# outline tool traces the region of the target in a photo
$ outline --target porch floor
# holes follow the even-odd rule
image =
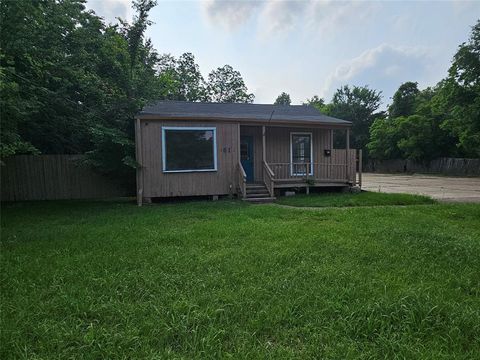
[[[303,180],[293,180],[287,179],[289,180],[275,180],[274,187],[277,188],[301,187],[342,187],[349,186],[352,184],[343,180],[341,181],[331,181],[333,180],[323,181],[315,180],[312,184],[308,184]]]

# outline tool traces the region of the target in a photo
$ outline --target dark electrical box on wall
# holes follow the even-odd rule
[[[329,149],[324,149],[324,155],[327,157],[331,156],[331,150]]]

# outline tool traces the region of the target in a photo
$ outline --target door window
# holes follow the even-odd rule
[[[310,133],[291,133],[291,169],[292,175],[306,175],[305,167],[307,163],[310,165],[309,173],[311,176],[313,171],[312,156],[312,137]]]

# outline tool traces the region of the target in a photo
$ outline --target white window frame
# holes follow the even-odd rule
[[[162,169],[164,173],[176,173],[199,172],[213,172],[217,171],[217,150],[216,131],[216,127],[179,127],[163,126],[162,129]],[[203,131],[213,131],[213,140],[214,162],[214,168],[208,169],[194,169],[172,170],[166,170],[166,149],[165,132],[169,130],[190,131],[194,130]]]
[[[293,159],[293,136],[296,135],[309,135],[310,137],[310,149],[311,153],[310,168],[309,176],[313,176],[313,164],[314,160],[313,147],[313,133],[311,132],[290,132],[290,172],[291,176],[306,176],[306,174],[302,172],[294,172]]]

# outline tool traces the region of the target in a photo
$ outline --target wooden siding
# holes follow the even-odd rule
[[[144,198],[160,197],[208,195],[222,195],[236,192],[235,186],[237,179],[236,168],[239,156],[238,152],[239,144],[238,123],[208,122],[148,120],[141,120],[140,124],[141,140],[141,154],[137,154],[137,159],[141,160],[141,183],[137,191],[142,188]],[[162,168],[162,126],[195,127],[216,127],[217,155],[217,171],[174,173],[163,173]]]
[[[83,155],[18,155],[4,159],[5,165],[1,165],[1,201],[8,201],[78,199],[87,199],[117,197],[133,195],[133,189],[129,191],[117,181],[110,179],[95,172],[90,167],[82,165]]]
[[[314,178],[320,180],[345,181],[347,170],[346,149],[333,149],[333,130],[325,128],[287,127],[273,126],[266,126],[266,159],[268,164],[280,164],[272,166],[276,179],[299,179],[290,175],[290,137],[292,132],[303,132],[312,134],[313,160],[313,166]],[[256,182],[262,182],[262,126],[240,126],[241,135],[249,135],[254,137],[254,177]],[[350,181],[355,181],[356,167],[355,157],[357,152],[354,148],[349,151],[349,167],[348,172]],[[326,156],[324,150],[331,150],[331,156]]]
[[[331,135],[332,129],[314,128],[279,127],[267,127],[266,131],[267,163],[290,163],[290,134],[293,132],[303,132],[312,133],[313,155],[313,162],[320,163],[331,161],[329,157],[324,157],[324,149],[332,149]]]
[[[348,152],[349,159],[348,160],[348,171],[347,166],[346,149],[332,149],[331,156],[326,158],[320,163],[316,163],[314,171],[316,179],[324,181],[329,180],[334,180],[341,181],[347,179],[347,170],[348,172],[348,178],[351,183],[355,182],[356,174],[356,149],[349,149]]]
[[[278,127],[266,126],[266,159],[268,163],[290,163],[290,132],[312,132],[313,154],[314,162],[322,162],[331,163],[332,159],[324,156],[324,149],[332,149],[332,136],[333,130],[322,128],[288,127]],[[254,142],[253,146],[254,158],[254,182],[262,182],[262,126],[240,126],[241,135],[246,135],[253,136]]]

